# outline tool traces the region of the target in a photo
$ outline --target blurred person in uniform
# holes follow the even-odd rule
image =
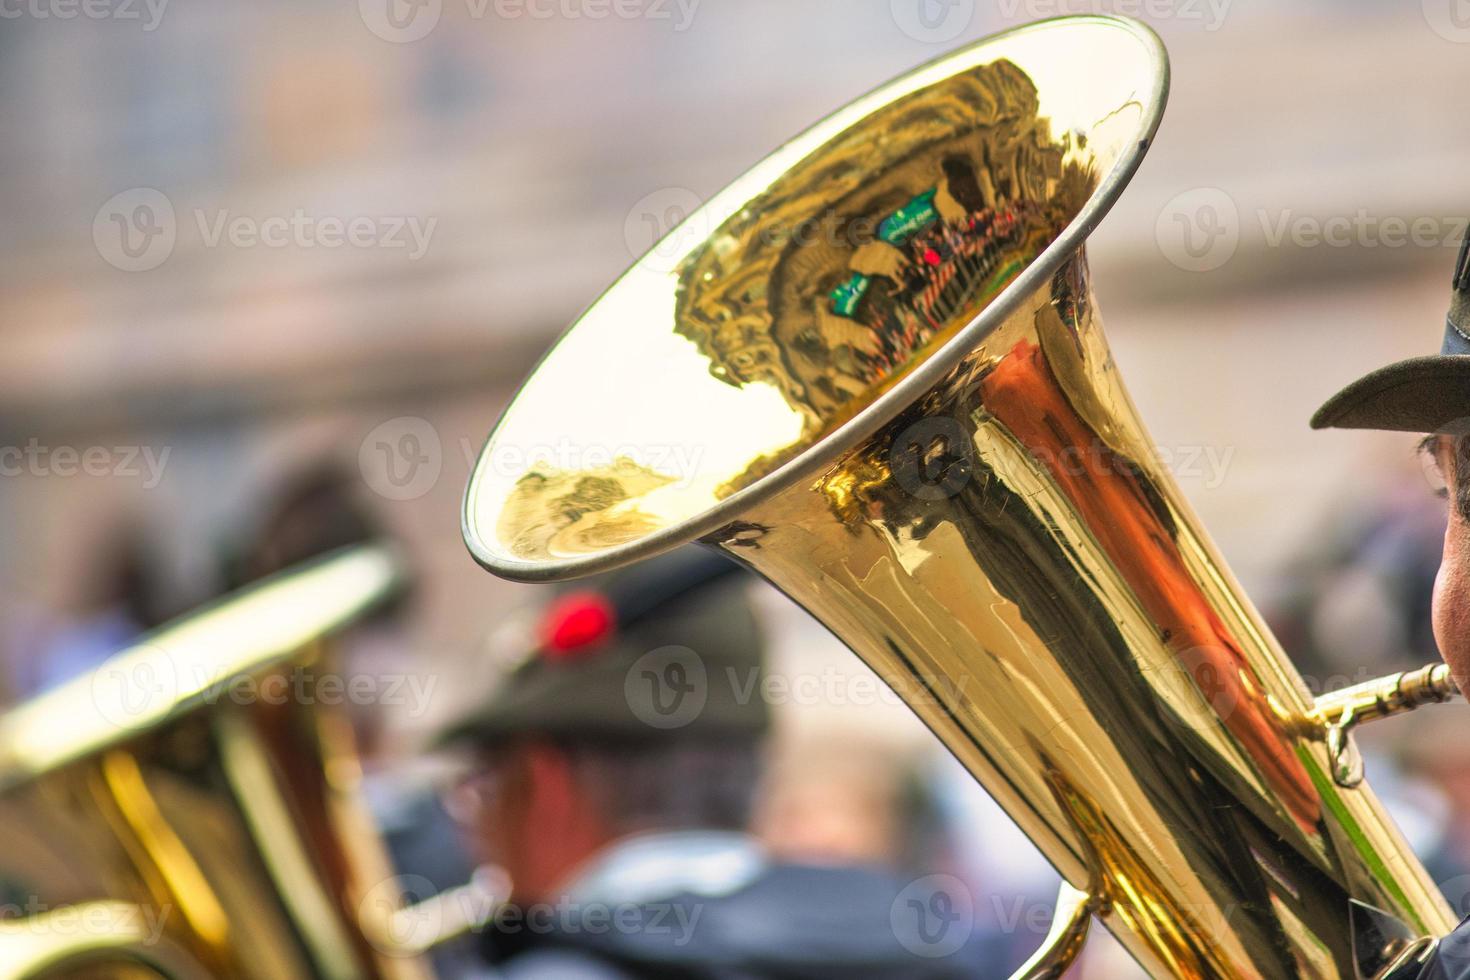
[[[141,635],[164,623],[175,610],[166,610],[160,602],[155,557],[140,525],[126,522],[106,530],[100,546],[89,552],[86,567],[79,576],[81,593],[64,609],[44,614],[34,611],[18,618],[7,632],[7,658],[10,662],[12,698],[38,694],[99,667],[114,654],[133,644]]]
[[[1462,691],[1470,691],[1470,241],[1468,237],[1459,252],[1452,280],[1453,293],[1439,354],[1410,359],[1374,371],[1334,395],[1312,418],[1313,428],[1375,429],[1428,434],[1421,445],[1445,483],[1444,495],[1448,503],[1448,523],[1433,595],[1431,620],[1438,647]],[[1393,980],[1470,980],[1470,922],[1469,918],[1439,944],[1426,961],[1395,972]]]
[[[922,879],[915,883],[877,867],[842,862],[798,863],[769,854],[749,831],[771,716],[762,693],[765,646],[746,592],[750,579],[722,557],[687,548],[603,578],[551,602],[532,650],[502,680],[487,703],[447,731],[440,743],[472,753],[472,774],[459,786],[453,810],[476,840],[480,857],[502,869],[509,882],[509,898],[480,932],[488,977],[527,980],[935,980],[982,975],[965,941],[970,931],[954,897]]]
[[[875,732],[827,726],[800,739],[783,740],[757,807],[756,827],[763,844],[774,857],[801,864],[867,866],[901,873],[906,869],[942,869],[949,880],[960,883],[973,908],[966,948],[995,975],[1008,975],[1036,951],[1050,926],[1060,878],[1015,824],[996,806],[973,776],[931,739],[914,746]],[[1021,881],[999,864],[997,851],[1038,871],[1039,882]],[[952,807],[955,792],[975,797],[984,814]]]
[[[907,755],[890,741],[865,732],[831,728],[780,745],[768,772],[754,822],[759,835],[770,853],[783,859],[807,864],[854,864],[898,867],[923,863],[908,860],[911,847],[909,829],[923,826],[921,789]]]

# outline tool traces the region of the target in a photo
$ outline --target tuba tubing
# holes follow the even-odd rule
[[[155,632],[92,672],[0,715],[0,822],[7,830],[0,856],[0,886],[27,895],[27,917],[0,922],[0,979],[25,980],[89,976],[157,976],[180,980],[416,980],[426,974],[417,952],[394,942],[393,926],[402,903],[387,858],[356,789],[359,770],[349,727],[317,684],[334,678],[329,637],[400,592],[399,562],[387,548],[366,545],[342,550],[242,590]]]

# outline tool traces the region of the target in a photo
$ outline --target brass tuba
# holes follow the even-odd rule
[[[774,152],[672,229],[581,316],[536,368],[493,431],[468,485],[462,529],[476,560],[498,575],[527,582],[564,579],[613,568],[695,539],[744,563],[813,614],[883,677],[1017,822],[1068,883],[1066,911],[1024,976],[1056,976],[1081,945],[1087,921],[1100,919],[1153,977],[1283,978],[1381,976],[1423,953],[1455,920],[1360,774],[1349,735],[1353,723],[1454,693],[1444,668],[1413,672],[1317,704],[1216,552],[1139,421],[1106,345],[1083,245],[1138,167],[1161,119],[1169,79],[1165,51],[1152,31],[1131,19],[1094,16],[1056,19],[993,36],[927,64],[844,107]]]
[[[0,716],[0,896],[12,914],[0,918],[0,979],[13,980],[93,977],[267,980],[411,980],[426,976],[416,958],[397,946],[399,903],[395,879],[357,792],[358,768],[350,727],[333,707],[330,635],[397,592],[399,576],[394,558],[382,548],[363,545],[276,577],[165,627],[85,676]]]

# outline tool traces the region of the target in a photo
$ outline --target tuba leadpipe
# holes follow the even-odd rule
[[[1208,539],[1134,410],[1104,336],[1083,245],[1137,168],[1158,127],[1168,85],[1167,57],[1153,32],[1126,18],[1053,19],[988,38],[934,61],[856,100],[778,149],[677,226],[578,319],[537,367],[498,422],[469,481],[463,519],[466,542],[481,565],[511,580],[548,581],[608,570],[696,539],[742,562],[808,610],[879,673],[1024,830],[1067,882],[1065,919],[1026,975],[1057,976],[1095,916],[1154,977],[1351,977],[1417,951],[1455,924],[1447,905],[1369,788],[1342,764],[1351,744],[1340,717],[1323,713]]]

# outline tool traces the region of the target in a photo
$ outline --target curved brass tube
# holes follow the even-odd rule
[[[1065,881],[1060,884],[1052,926],[1041,947],[1011,976],[1010,980],[1057,980],[1076,960],[1084,946],[1093,916],[1101,907],[1100,903],[1093,895],[1075,888]]]
[[[1460,692],[1447,664],[1436,663],[1374,679],[1318,698],[1305,720],[1304,733],[1324,740],[1331,758],[1333,779],[1338,785],[1347,788],[1357,787],[1365,777],[1363,760],[1350,736],[1357,726],[1417,709],[1427,704],[1444,703],[1458,696]]]
[[[1415,709],[1424,705],[1449,701],[1461,694],[1447,664],[1438,663],[1381,677],[1317,698],[1313,718],[1324,727],[1339,725],[1349,716],[1357,724],[1378,720]]]
[[[0,853],[0,879],[36,901],[37,914],[0,925],[0,980],[86,975],[269,980],[417,980],[424,975],[417,958],[379,940],[399,903],[395,880],[358,793],[359,770],[349,728],[332,685],[341,680],[327,638],[397,592],[401,572],[393,555],[382,547],[364,546],[344,550],[251,587],[157,631],[92,672],[0,716],[0,823],[7,835]]]

